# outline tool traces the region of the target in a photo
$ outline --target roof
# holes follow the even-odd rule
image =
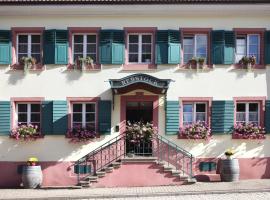
[[[57,4],[61,5],[76,4],[91,4],[95,5],[102,4],[111,5],[132,4],[185,4],[270,4],[270,0],[0,0],[0,5],[44,5]]]

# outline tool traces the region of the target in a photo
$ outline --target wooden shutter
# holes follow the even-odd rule
[[[266,133],[270,133],[270,100],[266,100],[265,109],[265,127]]]
[[[53,134],[66,134],[68,125],[68,114],[67,105],[67,101],[53,101]]]
[[[212,119],[211,124],[212,128],[212,134],[221,134],[230,133],[232,130],[234,123],[234,105],[233,101],[213,101],[212,104]]]
[[[45,30],[44,33],[44,63],[47,64],[67,64],[68,62],[68,31],[66,30]]]
[[[111,101],[109,100],[102,100],[98,102],[98,132],[102,134],[110,134],[111,132]]]
[[[168,31],[166,30],[158,30],[156,34],[156,63],[159,64],[168,64]]]
[[[224,34],[225,45],[224,48],[224,64],[234,64],[235,62],[235,33],[232,31],[225,31]]]
[[[212,63],[215,64],[224,64],[224,47],[225,43],[224,34],[224,30],[214,30],[216,31],[212,31],[212,46],[211,44],[212,50]]]
[[[11,32],[8,30],[0,30],[0,64],[10,64],[11,62]]]
[[[42,101],[41,114],[41,130],[42,134],[48,135],[49,134],[53,134],[53,101],[44,101],[43,103]]]
[[[124,62],[124,31],[122,30],[115,30],[113,31],[112,32],[112,64],[123,64]]]
[[[174,135],[179,133],[179,109],[180,111],[179,105],[179,101],[167,101],[166,104],[166,134],[170,135]]]
[[[264,58],[265,60],[265,64],[270,64],[270,31],[266,31],[265,34],[265,41],[264,39],[265,45],[264,43],[265,47],[265,54]]]
[[[11,110],[10,106],[11,106],[9,101],[0,101],[0,135],[9,135],[10,131],[11,117]]]
[[[180,42],[180,32],[175,30],[169,30],[168,33],[168,38],[169,36],[168,41],[169,48],[168,53],[168,64],[179,64],[180,62],[180,47],[181,49]]]

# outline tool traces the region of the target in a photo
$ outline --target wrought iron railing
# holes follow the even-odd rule
[[[91,170],[86,174],[81,174],[79,169],[77,173],[78,177],[78,182],[86,176],[92,175],[96,175],[98,171],[102,170],[109,166],[113,163],[125,157],[130,154],[133,154],[137,156],[152,156],[157,157],[158,161],[162,162],[166,165],[174,166],[175,169],[181,172],[182,175],[186,175],[190,178],[194,177],[193,176],[193,158],[192,154],[188,152],[171,141],[164,137],[158,134],[154,134],[151,141],[144,141],[137,144],[131,143],[127,141],[125,134],[121,134],[108,141],[91,152],[80,159],[74,164],[77,166],[88,166]]]

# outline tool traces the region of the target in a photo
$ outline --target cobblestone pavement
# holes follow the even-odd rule
[[[112,198],[145,199],[149,198],[150,199],[181,199],[190,197],[193,200],[198,199],[202,200],[212,198],[216,200],[221,199],[232,199],[236,200],[241,199],[243,195],[249,198],[247,200],[256,199],[265,199],[270,200],[270,179],[262,179],[258,180],[248,180],[236,182],[220,182],[204,183],[200,182],[192,185],[172,186],[143,187],[117,188],[100,188],[78,189],[39,189],[35,190],[31,189],[0,189],[0,199],[70,199],[74,198],[81,199],[105,199]],[[221,196],[226,192],[226,198]],[[193,199],[192,195],[196,195]],[[205,198],[205,196],[209,196],[209,198]]]

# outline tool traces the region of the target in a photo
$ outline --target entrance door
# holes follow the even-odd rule
[[[153,102],[151,101],[129,101],[127,102],[126,103],[126,121],[132,123],[141,122],[146,124],[147,123],[152,123],[153,121]],[[152,154],[152,142],[147,140],[148,141],[143,141],[139,143],[132,143],[128,141],[126,141],[126,149],[128,153],[134,153],[135,155],[142,156],[151,156]]]

